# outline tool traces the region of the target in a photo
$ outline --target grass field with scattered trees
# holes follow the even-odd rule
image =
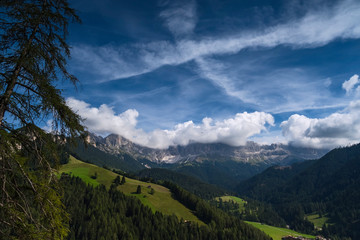
[[[126,182],[122,185],[118,185],[117,189],[127,195],[135,196],[145,205],[151,208],[153,212],[158,211],[168,215],[175,214],[179,219],[183,218],[184,220],[196,222],[200,224],[204,224],[192,212],[183,205],[171,197],[169,189],[157,184],[139,181],[134,179],[126,178]],[[61,166],[60,170],[60,174],[64,172],[80,178],[86,183],[96,186],[102,184],[109,188],[115,179],[119,175],[109,170],[99,167],[95,165],[83,162],[70,155],[69,163]],[[138,185],[141,187],[141,194],[136,193]]]

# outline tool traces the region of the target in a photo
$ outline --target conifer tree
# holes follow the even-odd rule
[[[121,182],[119,174],[113,181],[113,182],[116,186],[120,185]]]
[[[67,233],[67,215],[60,200],[60,195],[55,174],[59,158],[58,149],[59,143],[64,143],[68,137],[83,135],[84,131],[80,117],[69,108],[56,85],[57,80],[68,80],[76,85],[77,79],[66,70],[66,61],[70,54],[70,49],[66,42],[67,28],[70,21],[80,21],[77,16],[66,0],[14,0],[10,1],[0,1],[0,148],[0,239],[62,239]],[[56,135],[49,135],[38,126],[44,125],[43,119],[52,119],[52,129]]]
[[[125,184],[126,183],[125,176],[123,176],[121,180],[121,185]]]
[[[139,184],[137,187],[136,194],[141,194],[141,186]]]

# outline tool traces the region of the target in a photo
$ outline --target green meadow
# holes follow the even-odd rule
[[[215,199],[216,201],[220,201],[220,199],[224,202],[230,202],[232,201],[238,204],[239,204],[239,212],[241,212],[246,209],[245,208],[244,206],[246,203],[246,201],[238,197],[234,196],[230,196],[226,195],[227,196],[216,197]]]
[[[329,218],[325,216],[324,214],[321,218],[319,214],[315,213],[316,214],[310,214],[306,216],[307,220],[313,223],[315,227],[315,228],[319,229],[323,227],[324,224],[328,225]]]
[[[300,236],[312,239],[315,239],[315,236],[304,234],[299,233],[295,231],[285,228],[283,228],[275,227],[260,223],[256,222],[244,221],[247,223],[261,230],[267,234],[275,240],[282,240],[280,239],[284,236],[292,235],[290,236]]]
[[[126,178],[126,183],[117,187],[118,189],[127,195],[136,197],[145,205],[151,208],[153,212],[158,211],[170,215],[175,214],[180,219],[196,222],[202,225],[204,223],[197,218],[192,212],[179,202],[172,198],[171,193],[168,189],[160,185],[140,181],[134,179]],[[69,163],[62,165],[59,171],[60,174],[64,172],[80,178],[85,182],[94,186],[102,184],[109,188],[112,182],[112,181],[119,175],[111,171],[79,160],[70,155]],[[141,187],[141,193],[137,195],[136,191],[139,184]],[[150,194],[151,188],[154,189],[154,193]],[[96,175],[96,179],[91,177]]]

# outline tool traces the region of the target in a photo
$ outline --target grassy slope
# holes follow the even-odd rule
[[[256,222],[252,222],[246,221],[246,223],[248,223],[257,228],[261,230],[267,234],[275,240],[281,240],[281,237],[289,235],[296,236],[302,236],[308,238],[315,239],[315,236],[304,234],[299,233],[289,229],[276,227],[271,226],[264,224],[263,224]]]
[[[220,198],[221,198],[223,202],[227,202],[232,201],[238,204],[239,204],[239,210],[238,208],[239,212],[241,212],[245,210],[244,204],[245,206],[246,201],[240,198],[233,196],[221,196],[223,197],[218,197],[214,199],[218,201],[219,201]]]
[[[325,214],[321,219],[319,214],[313,213],[315,214],[310,214],[306,216],[307,220],[313,223],[316,228],[318,229],[322,228],[324,224],[329,224],[328,222],[329,218],[328,217],[327,218]]]
[[[103,168],[101,168],[95,165],[86,163],[78,160],[70,155],[69,163],[61,166],[60,171],[59,169],[60,175],[62,172],[69,173],[70,173],[75,176],[79,177],[85,182],[91,184],[95,186],[102,184],[109,188],[113,180],[116,178],[117,174]],[[91,176],[95,174],[95,171],[97,174],[97,178],[92,180]]]
[[[188,209],[180,203],[172,198],[169,189],[156,184],[143,182],[137,180],[126,178],[126,184],[118,186],[118,189],[128,195],[134,196],[140,199],[143,204],[149,206],[154,212],[158,211],[169,215],[174,214],[180,218],[187,220],[196,222],[200,224],[204,224]],[[102,184],[108,188],[117,175],[116,173],[97,166],[80,161],[71,156],[68,164],[62,165],[59,172],[71,173],[74,176],[80,177],[85,182],[95,186]],[[140,185],[142,189],[141,194],[135,194],[138,185]],[[150,188],[147,187],[150,186],[156,191],[152,196],[150,193]],[[97,179],[90,178],[97,172]]]

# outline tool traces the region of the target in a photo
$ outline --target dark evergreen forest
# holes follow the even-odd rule
[[[322,216],[325,215],[329,218],[328,223],[322,227],[322,234],[333,239],[360,239],[360,144],[349,147],[334,149],[319,160],[295,164],[289,167],[272,167],[260,174],[238,185],[237,189],[240,194],[255,199],[266,202],[272,205],[279,215],[295,230],[311,233],[314,228],[313,224],[305,220],[305,214],[317,213]]]

